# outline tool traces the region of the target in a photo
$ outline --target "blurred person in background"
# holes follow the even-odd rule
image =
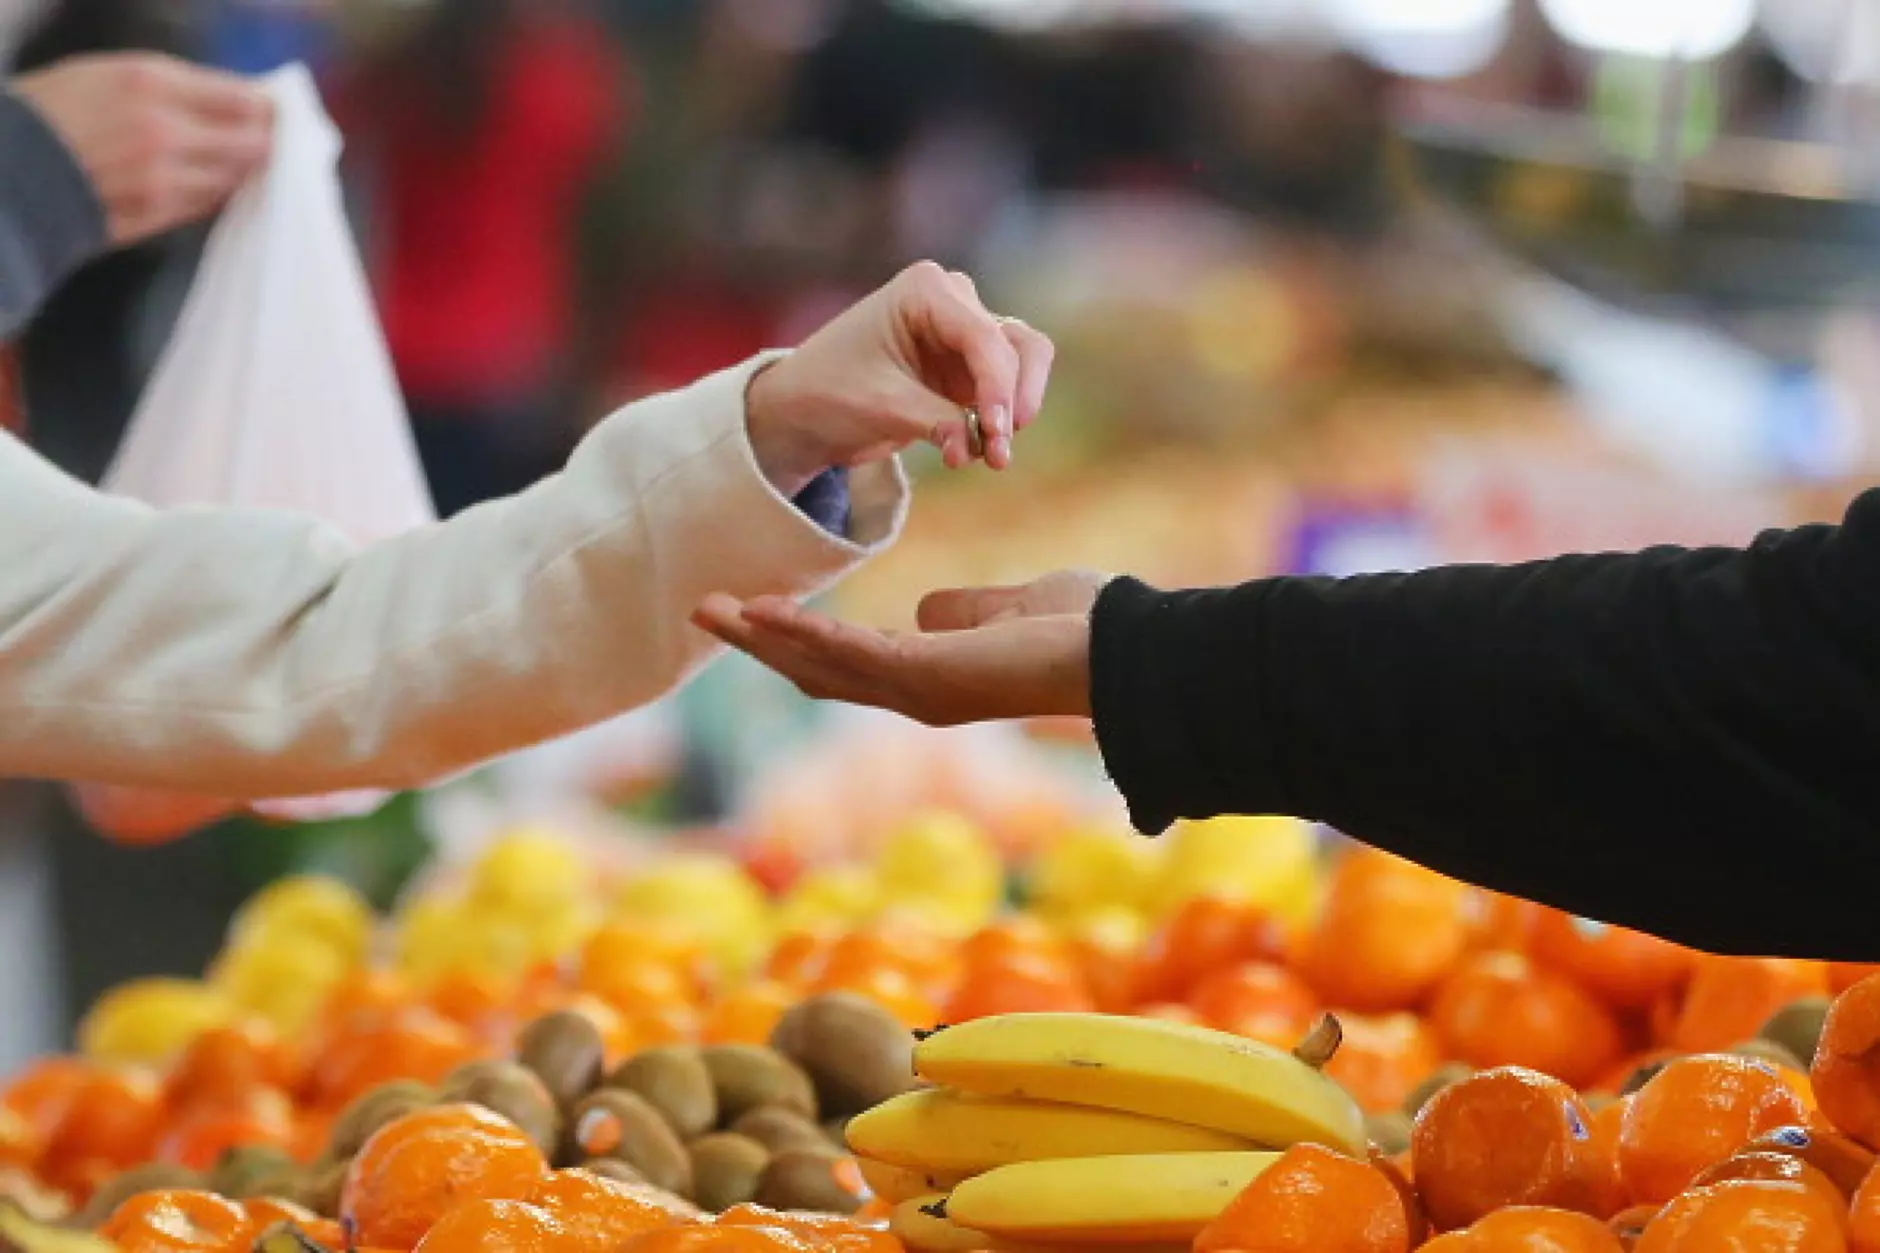
[[[363,49],[332,82],[333,104],[368,204],[368,250],[385,331],[412,417],[414,435],[441,514],[448,516],[483,500],[514,493],[537,479],[564,455],[575,437],[577,379],[570,378],[577,319],[576,246],[584,195],[607,167],[627,114],[624,69],[607,29],[571,0],[436,0]]]

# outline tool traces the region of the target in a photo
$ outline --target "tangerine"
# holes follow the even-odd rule
[[[482,1198],[459,1204],[446,1210],[416,1243],[414,1253],[563,1253],[586,1252],[589,1246],[573,1238],[556,1218],[538,1206],[511,1199]]]
[[[354,1026],[330,1036],[314,1059],[302,1084],[309,1104],[336,1109],[374,1088],[398,1079],[413,1079],[427,1083],[439,1082],[454,1068],[480,1055],[473,1036],[463,1027],[424,1007],[409,1007],[386,1019],[353,1019]]]
[[[341,1215],[364,1244],[410,1249],[454,1205],[467,1200],[517,1200],[531,1195],[548,1169],[540,1150],[517,1126],[480,1106],[460,1104],[426,1108],[388,1122],[369,1139],[347,1169],[341,1193]]]
[[[232,1024],[208,1028],[194,1038],[181,1054],[165,1078],[165,1100],[172,1110],[201,1105],[233,1105],[243,1103],[255,1089],[290,1089],[298,1078],[289,1048],[272,1026],[262,1019],[248,1019]]]
[[[718,999],[705,1015],[699,1027],[700,1041],[705,1044],[765,1044],[782,1016],[798,1000],[798,992],[788,984],[774,979],[761,979],[752,982]]]
[[[55,1056],[37,1060],[26,1067],[8,1084],[0,1098],[0,1104],[20,1115],[41,1139],[49,1138],[57,1128],[74,1096],[96,1073],[93,1067],[75,1058]]]
[[[1020,954],[1007,955],[996,968],[979,970],[964,980],[945,1006],[943,1020],[952,1023],[996,1015],[1025,1012],[1094,1012],[1094,1005],[1076,970],[1048,957]]]
[[[1814,1094],[1822,1113],[1837,1129],[1868,1148],[1880,1151],[1880,976],[1873,976],[1854,985],[1834,1000],[1826,1016],[1810,1074]]]
[[[1849,1212],[1848,1236],[1850,1253],[1880,1253],[1880,1170],[1870,1170],[1868,1175],[1857,1188],[1853,1195]]]
[[[296,1203],[281,1198],[261,1197],[238,1202],[255,1232],[260,1233],[280,1223],[291,1223],[303,1233],[327,1249],[346,1249],[347,1243],[344,1228],[336,1221],[324,1218]]]
[[[634,1235],[677,1225],[692,1214],[674,1195],[645,1184],[629,1184],[579,1169],[555,1170],[541,1180],[526,1199],[558,1220],[572,1237],[602,1253]]]
[[[146,1159],[162,1124],[164,1112],[160,1085],[143,1073],[97,1071],[72,1091],[46,1149],[46,1159],[53,1163],[108,1162],[127,1167]]]
[[[1832,1180],[1845,1196],[1852,1197],[1872,1171],[1876,1160],[1875,1154],[1847,1137],[1829,1129],[1798,1126],[1785,1126],[1766,1133],[1750,1142],[1744,1151],[1785,1153],[1798,1157],[1819,1169]]]
[[[1527,958],[1515,953],[1488,953],[1467,958],[1438,988],[1429,1017],[1452,1057],[1480,1067],[1518,1065],[1552,1075],[1573,1086],[1591,1084],[1619,1058],[1624,1048],[1620,1027],[1611,1012],[1567,979],[1536,967]]]
[[[1411,1249],[1410,1218],[1397,1184],[1372,1165],[1312,1144],[1293,1146],[1239,1194],[1195,1240],[1193,1253],[1407,1253]]]
[[[1623,1118],[1618,1151],[1621,1174],[1629,1198],[1636,1203],[1666,1203],[1683,1191],[1704,1169],[1727,1158],[1763,1133],[1805,1121],[1806,1109],[1798,1094],[1769,1063],[1731,1055],[1710,1055],[1674,1059],[1636,1093]]]
[[[1643,1011],[1660,997],[1678,988],[1690,975],[1696,956],[1690,949],[1639,932],[1546,909],[1535,925],[1531,953],[1538,963],[1570,979],[1614,1008]]]
[[[1415,1008],[1449,974],[1468,947],[1468,889],[1455,881],[1405,861],[1369,850],[1345,857],[1334,872],[1324,908],[1316,922],[1305,932],[1296,964],[1300,972],[1328,1004],[1364,1013]]]
[[[1586,1210],[1597,1202],[1598,1164],[1591,1143],[1591,1113],[1573,1089],[1554,1079],[1523,1068],[1507,1067],[1480,1072],[1442,1089],[1424,1105],[1416,1120],[1412,1140],[1415,1180],[1429,1218],[1439,1231],[1463,1228],[1497,1209],[1517,1205]]]
[[[174,1189],[143,1192],[124,1201],[97,1231],[100,1236],[115,1245],[120,1253],[189,1253],[196,1250],[220,1252],[233,1249],[254,1230],[252,1222],[240,1206],[213,1193],[198,1190]]]
[[[1355,1015],[1342,1016],[1343,1042],[1324,1071],[1351,1094],[1368,1113],[1379,1113],[1400,1109],[1419,1084],[1445,1060],[1436,1038],[1419,1016],[1406,1013],[1378,1017]],[[1305,1034],[1303,1029],[1289,1041],[1277,1041],[1289,1047]]]
[[[1693,1180],[1692,1187],[1701,1188],[1731,1180],[1743,1179],[1794,1182],[1814,1189],[1836,1207],[1846,1207],[1848,1198],[1823,1171],[1796,1156],[1782,1153],[1742,1151],[1704,1170]]]
[[[1728,1049],[1743,1040],[1754,1038],[1771,1016],[1794,1000],[1827,992],[1827,972],[1822,963],[1789,959],[1763,958],[1748,959],[1705,955],[1696,958],[1690,983],[1670,1031],[1669,1045],[1681,1051],[1695,1053]]]
[[[781,1211],[753,1204],[741,1204],[727,1210],[715,1219],[718,1229],[740,1229],[787,1234],[811,1249],[826,1249],[833,1253],[902,1253],[901,1241],[884,1231],[862,1225],[848,1217],[799,1211]]]
[[[1813,1189],[1797,1182],[1738,1179],[1691,1190],[1676,1198],[1646,1226],[1636,1246],[1636,1253],[1829,1253],[1846,1253],[1842,1212]]]
[[[1289,1049],[1310,1031],[1322,1009],[1311,989],[1282,966],[1266,961],[1254,961],[1224,968],[1202,979],[1192,990],[1189,1001],[1204,1022],[1216,1028]]]
[[[1198,984],[1218,970],[1246,962],[1279,963],[1285,956],[1284,928],[1264,910],[1248,903],[1213,896],[1197,896],[1186,901],[1151,936],[1144,948],[1134,980],[1136,998],[1147,1001],[1176,1002],[1189,1000]]]
[[[1541,1207],[1516,1206],[1500,1210],[1485,1216],[1470,1228],[1470,1249],[1477,1253],[1622,1253],[1623,1247],[1606,1223],[1579,1212]]]

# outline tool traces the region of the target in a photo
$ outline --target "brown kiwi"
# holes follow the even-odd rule
[[[753,1139],[775,1154],[797,1149],[810,1151],[827,1150],[828,1142],[821,1128],[794,1110],[774,1105],[765,1105],[750,1110],[733,1121],[729,1129],[733,1132]]]
[[[1805,1063],[1804,1069],[1813,1062],[1828,1011],[1832,1003],[1827,997],[1808,997],[1791,1002],[1775,1013],[1759,1030],[1759,1037],[1777,1043]]]
[[[862,1198],[840,1180],[836,1171],[848,1163],[843,1157],[832,1153],[795,1150],[774,1156],[765,1169],[754,1198],[756,1204],[777,1210],[800,1210],[837,1214],[851,1214],[861,1207]]]
[[[562,1117],[554,1097],[536,1072],[517,1062],[495,1058],[464,1063],[445,1077],[438,1090],[441,1100],[471,1102],[509,1119],[547,1154],[553,1155],[561,1141]]]
[[[599,1029],[591,1019],[575,1011],[557,1011],[538,1018],[521,1031],[517,1044],[518,1060],[541,1079],[557,1103],[565,1109],[586,1097],[600,1083],[605,1059],[605,1045]]]
[[[618,1158],[606,1157],[594,1157],[583,1162],[578,1169],[614,1182],[633,1185],[649,1186],[645,1176],[627,1162]]]
[[[1407,1150],[1410,1146],[1413,1123],[1411,1117],[1400,1110],[1396,1110],[1370,1115],[1366,1120],[1366,1134],[1371,1143],[1386,1156],[1394,1156]]]
[[[338,1253],[333,1250],[329,1250],[293,1223],[284,1221],[272,1225],[259,1234],[250,1247],[250,1253]]]
[[[1428,1101],[1439,1092],[1457,1082],[1475,1073],[1473,1068],[1463,1063],[1451,1062],[1440,1066],[1415,1087],[1404,1102],[1403,1111],[1407,1116],[1414,1120]]]
[[[1790,1070],[1806,1073],[1809,1068],[1788,1048],[1773,1040],[1759,1037],[1738,1043],[1727,1050],[1729,1054],[1782,1067]]]
[[[435,1092],[424,1084],[410,1080],[399,1080],[382,1085],[363,1094],[346,1106],[331,1128],[327,1155],[334,1160],[345,1160],[355,1156],[376,1131],[393,1120],[434,1104]]]
[[[683,1196],[691,1196],[692,1178],[691,1162],[684,1145],[658,1111],[640,1095],[620,1089],[605,1088],[589,1094],[576,1105],[568,1122],[573,1160],[583,1163],[595,1158],[618,1158],[630,1164],[649,1184]]]
[[[326,1163],[302,1175],[299,1187],[287,1197],[322,1217],[333,1218],[338,1216],[341,1195],[350,1164],[349,1160]]]
[[[239,1200],[268,1195],[285,1195],[299,1180],[300,1169],[292,1157],[277,1147],[261,1145],[241,1145],[225,1150],[209,1174],[207,1184],[209,1189],[231,1199]]]
[[[792,1109],[813,1122],[817,1115],[816,1091],[808,1075],[793,1062],[768,1047],[736,1044],[712,1046],[702,1050],[701,1057],[713,1080],[721,1119],[731,1123],[748,1111],[768,1104]]]
[[[623,1062],[606,1078],[606,1086],[632,1091],[654,1106],[680,1136],[689,1139],[703,1135],[719,1123],[718,1101],[712,1075],[696,1047],[666,1046],[643,1050]]]
[[[733,1133],[721,1132],[703,1136],[692,1141],[688,1148],[692,1163],[694,1200],[707,1211],[718,1213],[753,1199],[770,1158],[768,1150],[755,1140]]]
[[[125,1200],[145,1192],[170,1189],[197,1189],[203,1187],[205,1181],[199,1173],[182,1166],[168,1163],[148,1163],[118,1174],[96,1189],[83,1207],[73,1215],[71,1225],[89,1229],[101,1225]]]
[[[825,1113],[845,1116],[861,1112],[909,1090],[915,1081],[912,1061],[915,1038],[898,1020],[870,999],[848,992],[834,992],[813,997],[789,1009],[779,1021],[769,1041],[773,1049],[802,1068],[809,1076]]]

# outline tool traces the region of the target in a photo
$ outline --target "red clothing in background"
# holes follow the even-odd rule
[[[573,316],[576,209],[603,156],[621,103],[619,62],[609,53],[606,33],[590,22],[559,16],[522,18],[504,38],[495,81],[481,125],[466,137],[441,133],[430,112],[398,101],[398,84],[382,85],[344,103],[371,143],[376,240],[375,279],[384,327],[406,394],[431,404],[475,404],[537,392],[548,383],[570,340]]]

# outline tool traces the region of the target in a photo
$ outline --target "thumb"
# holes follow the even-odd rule
[[[926,442],[940,450],[948,468],[960,469],[974,459],[966,431],[966,413],[962,406],[927,388],[916,379],[903,375],[889,391],[885,413],[894,426],[893,436],[899,444]]]
[[[923,599],[917,609],[917,622],[922,631],[933,633],[969,630],[997,620],[1020,615],[1024,608],[1025,586],[951,589],[934,592]]]

